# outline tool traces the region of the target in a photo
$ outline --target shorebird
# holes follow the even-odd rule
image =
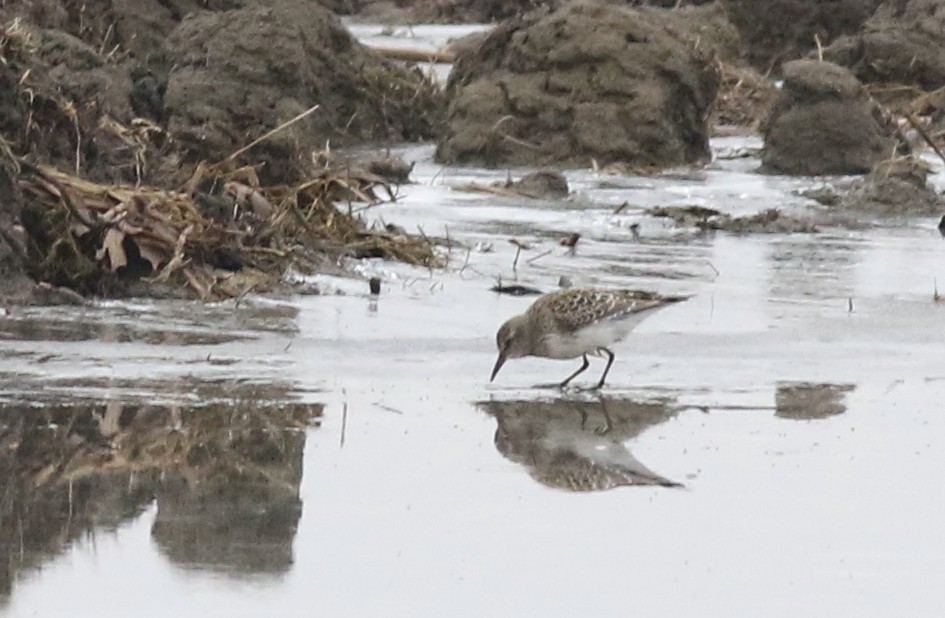
[[[593,389],[600,389],[604,384],[615,357],[609,346],[624,339],[640,322],[655,311],[670,304],[686,300],[689,296],[663,296],[653,292],[634,290],[616,290],[585,288],[572,288],[546,294],[537,299],[525,313],[511,318],[500,327],[496,336],[498,356],[490,378],[491,383],[507,360],[529,356],[557,359],[583,358],[583,365],[558,385],[563,389],[577,376],[589,367],[588,355],[606,356],[608,360],[600,379]]]

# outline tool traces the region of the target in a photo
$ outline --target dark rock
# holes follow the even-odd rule
[[[882,162],[867,176],[854,182],[840,204],[840,208],[867,212],[873,214],[890,216],[905,215],[937,215],[945,211],[945,200],[928,184],[927,179],[930,168],[922,160],[912,157],[902,157]]]
[[[892,129],[883,123],[877,109],[868,98],[859,82],[849,71],[831,63],[803,60],[784,64],[784,81],[782,92],[762,130],[766,141],[762,158],[765,171],[797,175],[865,174],[877,163],[893,153]]]
[[[589,165],[593,159],[602,164],[618,161],[640,166],[669,166],[703,161],[709,157],[706,119],[718,87],[718,74],[689,38],[669,27],[671,11],[640,11],[588,0],[580,0],[550,13],[538,11],[499,25],[475,53],[459,57],[449,82],[448,131],[437,147],[437,160],[452,163],[475,163],[490,166],[562,163]]]

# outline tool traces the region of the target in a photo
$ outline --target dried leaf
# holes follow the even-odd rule
[[[115,228],[110,228],[106,231],[102,246],[96,253],[96,260],[102,260],[107,256],[112,271],[116,271],[119,268],[127,265],[127,257],[122,244],[126,234]]]

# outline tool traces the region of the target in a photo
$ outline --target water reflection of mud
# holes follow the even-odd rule
[[[805,235],[788,237],[771,244],[769,281],[771,297],[776,299],[780,298],[798,300],[841,298],[853,297],[856,281],[856,268],[864,248],[856,242],[826,239],[811,240]]]
[[[255,338],[254,331],[291,333],[297,330],[295,320],[298,310],[294,306],[246,303],[238,307],[222,304],[211,306],[191,307],[187,305],[167,305],[144,312],[121,307],[95,308],[84,312],[65,315],[58,311],[43,309],[33,310],[20,308],[12,315],[0,320],[0,340],[35,341],[99,341],[111,343],[139,342],[154,345],[211,345]]]
[[[506,458],[523,466],[536,481],[545,485],[571,491],[595,491],[630,485],[655,485],[672,486],[677,484],[655,473],[634,458],[624,443],[651,427],[672,418],[677,411],[664,402],[638,402],[633,400],[602,397],[589,400],[559,399],[548,401],[488,401],[477,403],[478,407],[496,418],[498,425],[495,436],[496,449]]]
[[[115,402],[97,405],[58,405],[0,404],[0,580],[0,605],[21,572],[38,566],[66,549],[73,540],[114,529],[157,500],[157,514],[152,535],[161,551],[177,565],[238,573],[281,573],[290,569],[292,543],[301,511],[299,489],[305,434],[303,428],[317,422],[322,406],[289,401],[292,394],[282,387],[246,390],[233,384],[219,386],[229,394],[228,402],[188,407],[173,405],[125,405]]]
[[[824,384],[800,382],[783,382],[778,383],[775,394],[776,416],[789,419],[806,420],[820,419],[844,413],[846,409],[845,399],[847,394],[855,389],[855,384]]]

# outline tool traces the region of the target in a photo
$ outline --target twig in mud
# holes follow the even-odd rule
[[[716,277],[720,275],[720,272],[710,261],[706,260],[707,265],[711,268],[714,273],[715,273]]]
[[[818,59],[821,63],[824,60],[822,43],[818,34],[819,33],[814,33],[814,41],[816,45],[817,51]]]
[[[467,248],[467,250],[463,265],[458,272],[459,275],[462,275],[466,268],[468,267],[471,254],[471,248]]]
[[[548,250],[531,258],[530,258],[526,261],[528,264],[532,264],[539,259],[548,255],[552,253],[554,251],[551,249]]]
[[[848,313],[852,313],[854,310],[854,306],[853,302],[852,297],[848,297]]]
[[[614,213],[611,214],[616,215],[620,213],[629,206],[629,201],[625,201],[617,207],[613,212]]]
[[[375,407],[383,410],[388,411],[401,416],[404,416],[404,412],[395,408],[379,403],[374,403]]]
[[[491,132],[518,145],[534,150],[540,149],[540,146],[527,142],[518,138],[511,136],[504,132],[499,131],[499,127],[505,122],[514,118],[512,115],[506,115],[499,119],[492,127]]]
[[[348,412],[348,406],[347,402],[344,402],[343,405],[342,424],[340,438],[340,447],[343,448],[345,443],[346,433],[347,416]]]
[[[941,297],[937,288],[937,279],[933,279],[933,301],[936,302],[940,302],[942,301],[942,297]]]
[[[238,295],[235,301],[234,306],[234,310],[238,309],[241,302],[250,291],[255,287],[255,283],[251,283]]]
[[[313,113],[320,108],[320,103],[313,106],[264,134],[243,147],[234,152],[224,159],[220,163],[232,160],[269,138]]]

